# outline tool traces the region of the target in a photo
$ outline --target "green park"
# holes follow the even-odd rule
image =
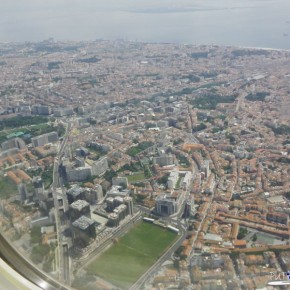
[[[117,286],[127,290],[147,269],[155,263],[158,259],[173,242],[177,237],[176,233],[152,224],[150,223],[142,222],[136,225],[135,225],[133,229],[122,237],[115,241],[114,245],[94,260],[86,269],[88,275],[95,275],[105,279]]]

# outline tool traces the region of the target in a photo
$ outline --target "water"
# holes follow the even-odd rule
[[[167,42],[201,44],[211,44],[256,47],[262,47],[290,49],[290,0],[284,0],[142,0],[46,0],[27,0],[23,1],[15,0],[1,0],[0,23],[0,41],[38,41],[52,37],[58,40],[92,40],[100,38],[107,39],[123,39],[150,42]]]

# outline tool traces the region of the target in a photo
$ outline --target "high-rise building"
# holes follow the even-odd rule
[[[75,166],[78,167],[85,167],[85,159],[81,157],[76,156],[74,159],[75,162]]]
[[[97,201],[100,201],[103,197],[103,190],[101,185],[99,184],[95,185],[95,186],[93,190],[96,192],[97,196]]]
[[[116,227],[119,226],[119,218],[118,214],[114,213],[112,213],[108,215],[108,225],[112,227]]]
[[[184,210],[184,218],[187,218],[193,215],[194,211],[194,200],[192,197],[190,200],[189,198],[186,202]]]
[[[91,176],[91,168],[89,167],[68,168],[67,168],[67,166],[65,171],[66,173],[66,178],[68,182],[81,182],[86,180],[90,178]]]
[[[97,161],[92,164],[92,175],[100,176],[104,174],[107,171],[108,167],[108,162],[107,157],[102,157]]]
[[[51,132],[46,134],[45,134],[35,137],[31,138],[32,145],[35,147],[37,147],[45,145],[49,143],[53,143],[58,141],[58,136],[57,132]]]
[[[179,207],[178,201],[174,198],[165,194],[157,197],[156,200],[155,209],[157,213],[161,215],[168,216],[173,214],[177,212]]]
[[[108,225],[114,227],[119,226],[120,222],[127,216],[128,212],[127,206],[124,204],[120,204],[120,205],[115,208],[114,208],[113,212],[108,215]]]
[[[20,138],[15,138],[8,140],[2,143],[1,146],[3,151],[4,151],[15,148],[22,149],[26,148],[26,145],[24,141]]]
[[[32,181],[34,189],[34,200],[37,201],[41,201],[45,198],[44,193],[44,187],[43,182],[40,176],[36,176],[38,177],[34,177]]]
[[[83,188],[82,188],[77,185],[76,185],[72,187],[71,187],[66,193],[68,201],[69,205],[70,204],[77,200],[84,199]]]
[[[81,216],[76,220],[72,223],[73,237],[74,240],[78,246],[87,246],[92,240],[96,238],[96,230],[95,221],[94,221],[86,216]]]
[[[27,191],[26,185],[23,183],[19,183],[17,187],[18,187],[18,197],[21,202],[24,202],[26,200],[28,192]]]
[[[114,204],[115,208],[124,203],[124,199],[122,197],[118,196],[114,198]]]
[[[88,202],[84,200],[78,200],[70,204],[69,209],[71,220],[71,221],[75,221],[76,220],[82,216],[85,216],[89,218],[91,217],[90,208],[90,206]]]
[[[48,143],[53,143],[58,141],[58,133],[56,132],[51,132],[46,134],[47,136]]]
[[[189,188],[191,180],[192,180],[192,173],[189,171],[185,171],[187,172],[181,172],[180,176],[181,175],[183,177],[181,187],[182,185],[182,188],[186,190],[187,189]]]
[[[92,205],[96,204],[98,200],[99,201],[103,196],[102,191],[101,185],[100,187],[90,188],[83,188],[82,193],[83,199],[90,203]]]
[[[124,204],[122,204],[120,205],[114,209],[113,213],[117,214],[119,218],[120,222],[121,221],[126,217],[127,213],[127,206]]]
[[[132,197],[127,196],[124,198],[124,202],[127,207],[128,211],[128,213],[129,215],[133,215],[134,213],[133,205],[133,201]]]
[[[112,212],[114,209],[115,208],[114,199],[113,197],[108,197],[106,200],[107,211]]]
[[[169,189],[173,189],[175,186],[178,180],[179,174],[177,171],[171,171],[170,176],[169,176],[167,184]]]

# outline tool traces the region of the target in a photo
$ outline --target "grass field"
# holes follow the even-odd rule
[[[101,277],[124,289],[128,289],[161,255],[178,236],[174,233],[149,223],[142,222],[134,227],[131,231],[117,241],[118,242],[114,245],[95,260],[86,268],[88,274],[96,275]]]
[[[130,183],[134,183],[135,182],[142,181],[146,178],[145,177],[144,173],[136,173],[138,174],[129,175],[127,176],[129,184]]]

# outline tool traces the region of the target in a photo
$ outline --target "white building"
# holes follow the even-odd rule
[[[31,138],[31,140],[33,147],[37,147],[45,145],[49,143],[53,143],[58,141],[58,136],[57,132],[51,132],[46,134],[45,134],[35,137]]]
[[[178,171],[171,171],[170,175],[168,179],[167,184],[168,188],[171,189],[175,188],[175,186],[178,180],[179,176],[179,175]]]
[[[102,158],[92,164],[92,169],[91,167],[92,175],[100,176],[104,174],[107,171],[108,167],[108,162],[107,157],[102,157]]]
[[[192,179],[192,175],[190,171],[186,171],[188,172],[185,172],[182,182],[182,188],[185,190],[187,190],[190,185],[191,179]]]

